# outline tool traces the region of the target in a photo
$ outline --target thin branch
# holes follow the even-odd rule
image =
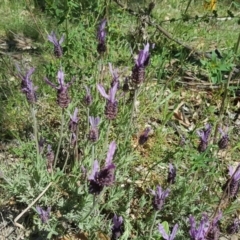
[[[16,222],[25,214],[23,213],[25,213],[41,198],[52,184],[54,182],[50,182],[47,186],[32,203],[17,216],[14,220],[15,227],[16,226],[21,228],[22,229],[26,229],[23,227],[24,226]]]

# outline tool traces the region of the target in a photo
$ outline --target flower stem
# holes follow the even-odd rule
[[[104,148],[103,150],[107,149],[108,147],[108,140],[111,126],[112,122],[110,119],[108,122],[108,125],[105,139]],[[101,159],[103,159],[103,157],[104,151],[102,151],[102,154]]]
[[[75,159],[74,164],[77,163],[77,165],[79,165],[79,161],[78,146],[78,137],[79,131],[79,127],[77,124],[76,135],[76,141],[74,147],[74,154],[73,152],[74,156],[74,161]]]
[[[66,159],[65,160],[62,170],[63,173],[64,171],[66,166],[69,158],[70,152],[70,151],[71,137],[70,135],[69,142],[69,146]]]
[[[152,238],[153,229],[155,225],[156,219],[157,216],[159,211],[157,211],[154,213],[154,217],[152,225],[150,231],[149,236],[149,240],[153,239]]]
[[[91,163],[93,166],[95,155],[95,146],[93,142],[92,147],[92,163]]]
[[[96,195],[93,195],[93,203],[92,207],[88,213],[81,221],[82,222],[92,213],[95,208],[97,204],[96,197],[97,199]]]
[[[101,85],[103,83],[104,73],[104,62],[102,56],[100,56],[99,65],[99,71],[100,75],[99,73],[100,76],[99,77]]]
[[[31,104],[31,113],[33,121],[33,124],[34,138],[36,146],[37,156],[37,162],[39,159],[39,149],[38,136],[38,132],[37,121],[35,111],[33,104]]]
[[[108,144],[108,140],[111,126],[112,121],[110,119],[108,122],[108,126],[106,136],[106,142],[105,146],[109,145]]]
[[[64,108],[62,108],[61,119],[61,124],[60,137],[57,150],[55,157],[54,163],[54,167],[55,169],[56,165],[59,153],[60,147],[62,142],[63,134],[64,120]]]
[[[87,108],[87,130],[85,136],[86,142],[88,138],[88,135],[90,129],[89,122],[89,118],[90,110],[88,106]]]
[[[187,14],[187,12],[192,1],[193,0],[189,0],[186,8],[184,12],[184,14]]]
[[[130,132],[130,128],[132,125],[133,118],[135,109],[135,105],[137,100],[138,89],[135,89],[134,92],[134,98],[132,108],[131,114],[130,121],[128,125],[126,135],[125,142],[124,146],[125,145],[128,139]]]

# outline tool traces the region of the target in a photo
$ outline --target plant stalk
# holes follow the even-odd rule
[[[153,229],[155,225],[156,219],[159,211],[157,211],[154,213],[154,217],[152,225],[150,230],[149,237],[148,239],[151,240],[152,238]]]
[[[184,12],[184,14],[186,14],[192,1],[193,0],[189,0],[186,8]]]
[[[63,136],[64,120],[64,108],[62,108],[61,119],[61,126],[60,133],[60,137],[57,150],[55,157],[54,164],[54,169],[56,166],[57,161],[59,153],[59,152],[61,145]]]
[[[36,146],[37,157],[37,161],[39,160],[40,152],[39,154],[39,149],[38,136],[38,132],[37,121],[35,111],[34,106],[35,105],[31,104],[30,109],[31,109],[31,113],[33,121],[33,124],[34,138]]]
[[[95,195],[93,195],[93,203],[92,207],[88,213],[81,221],[82,222],[92,213],[95,208],[97,204],[97,200],[96,202],[97,196]]]

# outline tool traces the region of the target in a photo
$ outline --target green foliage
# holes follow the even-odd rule
[[[232,24],[226,23],[226,32],[221,32],[217,19],[223,12],[232,17],[236,28],[237,21],[233,7],[239,9],[238,4],[234,2],[227,11],[228,6],[213,13],[206,13],[201,4],[190,1],[158,1],[150,15],[146,14],[150,1],[123,2],[124,10],[113,1],[36,0],[28,4],[23,0],[17,9],[18,2],[6,0],[10,5],[0,3],[6,11],[13,11],[15,20],[3,16],[3,22],[10,21],[10,25],[0,23],[0,32],[4,34],[7,40],[14,40],[19,34],[34,41],[34,48],[21,49],[14,48],[1,51],[0,105],[0,133],[1,141],[7,144],[13,140],[12,146],[3,151],[14,157],[13,162],[8,155],[0,156],[0,189],[3,194],[0,209],[10,205],[7,201],[11,199],[19,213],[27,207],[31,206],[19,222],[32,233],[29,239],[54,239],[66,235],[81,234],[89,239],[98,239],[112,235],[112,219],[115,214],[124,218],[124,230],[120,239],[146,239],[152,235],[154,239],[162,239],[157,229],[157,224],[162,223],[167,233],[171,232],[173,226],[178,222],[179,228],[176,239],[189,239],[189,226],[188,217],[193,214],[199,220],[205,211],[210,217],[216,210],[223,194],[223,186],[227,180],[226,167],[238,161],[239,139],[231,140],[232,147],[220,151],[212,131],[207,149],[200,154],[197,149],[200,140],[195,130],[203,127],[205,123],[217,121],[222,96],[217,92],[211,91],[211,101],[203,94],[189,90],[183,79],[191,71],[192,82],[197,81],[198,71],[204,72],[208,79],[200,84],[221,85],[226,82],[226,76],[235,66],[236,53],[231,50],[237,36],[232,30]],[[102,84],[108,93],[112,79],[108,64],[110,62],[118,71],[121,87],[126,78],[131,79],[135,56],[146,42],[150,42],[150,65],[146,68],[145,81],[137,90],[130,86],[130,91],[124,93],[121,88],[117,92],[118,110],[117,120],[109,121],[104,114],[106,101],[97,90],[97,84]],[[116,167],[114,184],[106,188],[98,195],[89,194],[89,180],[94,160],[98,160],[102,169],[104,166],[109,144],[112,140],[116,142],[117,148],[113,161]],[[210,58],[191,59],[193,53],[172,41],[166,40],[157,27],[158,23],[172,34],[172,40],[178,39],[202,51],[209,51],[209,42],[222,38],[227,49],[222,51],[222,58],[213,52]],[[68,92],[72,102],[63,111],[56,102],[59,93],[44,81],[46,77],[54,84],[58,86],[57,74],[61,67],[65,75],[64,83],[68,83],[76,77]],[[25,72],[31,67],[37,67],[32,78],[38,96],[37,103],[29,104],[21,88],[21,80],[16,69],[16,63]],[[153,197],[148,189],[156,189],[157,184],[171,190],[162,210],[156,213],[152,205]],[[107,18],[107,52],[101,56],[97,50],[97,28],[103,17]],[[89,141],[89,116],[101,117],[98,142],[94,143]],[[55,32],[58,40],[64,35],[63,50],[63,57],[55,58],[53,45],[46,39],[51,30]],[[72,144],[72,134],[69,128],[70,117],[78,107],[77,145]],[[221,206],[224,222],[237,212],[237,201],[230,199],[227,206]],[[42,222],[36,209],[37,205],[45,209],[51,205],[51,215],[46,224]],[[167,182],[169,163],[173,163],[177,170],[177,177],[174,185]],[[138,143],[140,134],[148,126],[152,130],[146,143],[142,145]],[[84,100],[86,93],[85,86],[89,87],[93,98],[92,104],[87,107]],[[56,165],[49,169],[49,144],[54,152]],[[41,138],[45,139],[44,148],[40,151],[38,142]],[[186,140],[184,146],[179,143],[182,137]],[[37,202],[31,205],[41,193],[44,193]],[[16,58],[16,54],[22,56],[21,60]],[[218,44],[223,47],[222,41],[218,40]],[[132,11],[141,14],[130,15]],[[230,121],[221,125],[231,125]],[[215,32],[209,35],[210,30]]]
[[[229,62],[229,57],[231,56],[228,56],[228,59],[223,57],[219,58],[217,54],[214,52],[213,52],[210,60],[201,60],[201,63],[208,73],[210,79],[213,84],[219,84],[223,82],[223,73],[226,72],[230,72],[234,66],[230,60]]]

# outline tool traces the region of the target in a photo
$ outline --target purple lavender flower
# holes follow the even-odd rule
[[[46,141],[47,140],[41,137],[40,138],[38,142],[38,146],[40,154],[41,153],[43,152],[44,145]]]
[[[149,135],[149,134],[151,130],[148,126],[144,131],[139,137],[139,140],[138,141],[139,145],[142,145],[147,142]]]
[[[99,164],[97,160],[95,160],[93,165],[92,172],[88,179],[90,181],[89,184],[89,193],[96,195],[101,194],[99,193],[103,190],[104,186],[99,183],[98,180],[99,168]]]
[[[156,210],[161,210],[164,204],[166,197],[169,195],[170,189],[168,189],[164,191],[163,190],[161,187],[162,186],[157,186],[156,189],[156,191],[152,190],[150,190],[152,194],[153,195],[155,196],[153,201],[153,205]]]
[[[169,167],[168,176],[167,181],[168,183],[173,184],[175,183],[176,173],[176,169],[170,162]]]
[[[178,224],[174,224],[176,225],[174,226],[171,234],[169,235],[167,234],[164,228],[160,223],[158,226],[158,229],[160,233],[165,240],[174,240],[175,237],[178,229]]]
[[[127,76],[124,81],[124,83],[122,89],[124,92],[128,92],[129,90],[129,79]]]
[[[229,166],[229,174],[230,178],[226,183],[223,188],[225,189],[227,186],[228,188],[227,192],[231,198],[235,198],[237,195],[239,190],[240,180],[240,166],[239,164],[236,170],[233,170],[235,169],[231,166]],[[230,181],[230,185],[229,183]]]
[[[111,240],[113,240],[117,239],[122,235],[124,231],[124,227],[123,218],[120,216],[114,215],[113,220],[112,235]]]
[[[235,218],[234,221],[227,226],[227,233],[230,234],[234,234],[239,232],[240,228],[240,220],[237,218]]]
[[[69,127],[69,129],[71,133],[71,145],[75,146],[74,145],[76,144],[77,140],[77,129],[79,118],[77,117],[78,113],[78,108],[75,108],[74,113],[73,115],[70,115],[70,120],[68,125]]]
[[[135,61],[135,64],[139,67],[146,67],[149,63],[150,56],[149,49],[150,45],[148,42],[144,47],[144,49],[142,50],[140,50],[138,57]]]
[[[150,57],[149,48],[150,46],[148,42],[144,47],[144,49],[140,51],[136,60],[135,61],[135,65],[132,70],[132,80],[134,84],[138,85],[142,83],[144,81],[145,77],[145,68],[149,63]]]
[[[102,54],[107,51],[106,42],[106,32],[105,28],[107,23],[107,21],[108,20],[104,19],[100,22],[100,24],[98,28],[97,35],[98,42],[97,51],[100,53],[98,54]]]
[[[219,238],[219,237],[220,232],[218,224],[220,219],[222,218],[222,213],[220,210],[217,215],[214,218],[210,224],[210,225],[208,229],[205,238],[206,236],[206,240],[218,240]]]
[[[120,88],[120,84],[119,77],[117,69],[113,69],[112,66],[111,62],[110,64],[109,62],[109,67],[111,75],[112,75],[112,79],[111,86],[112,88],[117,82],[117,86],[118,90]]]
[[[205,240],[205,235],[207,232],[209,225],[209,223],[208,218],[206,214],[203,214],[203,216],[198,228],[196,227],[196,223],[194,218],[191,214],[189,218],[190,225],[190,229],[189,233],[191,238],[191,240]]]
[[[86,92],[86,94],[84,98],[84,101],[87,106],[90,106],[92,103],[92,98],[90,90],[87,86],[85,86]]]
[[[79,119],[77,116],[78,116],[78,108],[75,108],[73,115],[70,115],[69,128],[69,129],[72,133],[76,133],[77,131],[77,127]]]
[[[72,84],[75,80],[75,78],[72,79],[71,82],[70,82],[66,84],[64,82],[64,74],[61,68],[58,72],[58,75],[57,75],[59,86],[57,86],[48,80],[48,78],[45,78],[46,83],[50,85],[53,88],[57,90],[57,101],[58,105],[62,108],[67,108],[71,100],[70,99],[68,95],[68,89]]]
[[[117,90],[118,85],[117,83],[112,87],[110,88],[109,93],[108,95],[102,85],[98,84],[97,87],[100,93],[107,101],[105,108],[105,113],[106,117],[110,120],[114,120],[116,118],[118,109],[118,104],[115,98],[115,97]]]
[[[198,147],[198,151],[200,152],[204,152],[207,149],[208,145],[209,138],[211,131],[212,128],[210,124],[206,124],[205,129],[200,129],[202,130],[197,131],[197,133],[200,138],[200,142]]]
[[[91,116],[90,115],[89,120],[91,127],[89,132],[89,136],[88,137],[91,142],[97,142],[99,137],[99,133],[98,126],[100,122],[100,118],[98,117],[95,118]]]
[[[228,145],[229,141],[229,137],[226,130],[226,132],[224,132],[222,128],[220,128],[218,129],[221,134],[221,137],[219,141],[218,142],[219,149],[226,149]]]
[[[64,35],[62,35],[61,39],[58,41],[54,32],[52,31],[50,35],[48,35],[48,39],[52,44],[53,42],[54,48],[54,55],[58,58],[62,57],[63,53],[63,51],[61,45],[64,40]]]
[[[94,161],[92,172],[88,179],[90,180],[89,187],[89,193],[98,195],[102,190],[103,190],[104,186],[109,186],[113,184],[115,179],[114,174],[115,166],[112,162],[113,157],[116,149],[116,144],[114,141],[110,143],[108,152],[107,157],[105,162],[105,166],[103,169],[99,170],[99,164],[97,160]]]
[[[26,74],[22,74],[20,69],[18,65],[15,67],[17,67],[18,73],[18,77],[22,80],[21,85],[21,89],[24,94],[25,94],[27,99],[29,103],[35,103],[37,101],[36,92],[35,92],[37,88],[38,87],[34,87],[33,83],[30,78],[31,78],[31,76],[35,70],[35,68],[31,68]]]
[[[115,179],[114,174],[115,169],[115,165],[112,162],[113,157],[116,149],[116,144],[114,141],[110,143],[109,148],[107,155],[107,157],[105,161],[105,166],[99,173],[98,178],[98,182],[104,186],[109,186],[113,184]]]
[[[36,208],[36,212],[37,211],[42,222],[43,223],[45,223],[49,220],[50,216],[51,207],[48,207],[46,211],[44,210],[39,206],[37,206]]]

